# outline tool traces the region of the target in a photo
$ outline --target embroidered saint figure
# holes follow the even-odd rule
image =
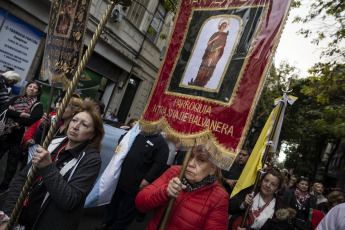
[[[194,81],[192,78],[188,85],[192,85],[202,87],[206,85],[211,78],[218,62],[223,55],[225,44],[226,46],[227,36],[229,35],[229,31],[225,32],[224,31],[230,23],[223,20],[220,21],[218,27],[219,31],[213,34],[210,38],[207,44],[207,47],[203,56],[201,64],[197,75]]]

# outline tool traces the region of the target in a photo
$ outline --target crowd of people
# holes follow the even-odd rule
[[[161,224],[171,198],[176,199],[166,229],[230,229],[234,230],[253,229],[281,230],[296,229],[344,229],[345,197],[341,190],[335,190],[325,195],[323,185],[317,182],[312,185],[307,177],[299,176],[274,168],[267,168],[261,172],[259,184],[256,188],[250,187],[229,198],[251,154],[251,148],[242,148],[230,170],[222,170],[212,161],[205,146],[196,146],[192,148],[189,162],[181,181],[178,177],[181,170],[178,159],[182,154],[176,154],[173,165],[168,165],[169,147],[163,136],[158,133],[150,134],[140,131],[129,146],[128,152],[122,163],[118,182],[111,200],[105,209],[105,213],[101,230],[120,229],[127,229],[132,221],[150,211],[154,212],[147,229],[157,229]],[[1,132],[0,158],[8,151],[7,165],[4,178],[0,186],[1,195],[9,190],[0,214],[0,230],[5,229],[10,215],[13,210],[21,190],[33,165],[38,169],[38,173],[25,199],[17,221],[18,225],[25,226],[25,230],[38,229],[78,229],[86,197],[93,187],[101,168],[101,142],[104,135],[103,121],[101,117],[105,105],[91,100],[84,100],[78,95],[73,95],[66,108],[52,141],[46,151],[40,144],[44,127],[48,127],[56,113],[43,114],[43,106],[40,102],[41,88],[37,82],[30,82],[25,86],[25,95],[9,98],[7,90],[7,96],[0,93],[1,113],[6,113],[6,124]],[[13,70],[8,74],[2,74],[0,78],[0,92],[2,83],[6,89],[20,80]],[[10,187],[10,183],[15,173],[24,148],[28,158],[22,163],[22,169]],[[123,134],[118,142],[127,141],[129,135]],[[128,125],[131,129],[138,122],[134,118]],[[116,119],[115,114],[111,114],[109,119]]]

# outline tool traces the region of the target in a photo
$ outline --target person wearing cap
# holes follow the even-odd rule
[[[12,87],[18,82],[22,79],[20,75],[14,71],[8,71],[0,75],[0,108],[6,103],[9,101],[9,88]]]

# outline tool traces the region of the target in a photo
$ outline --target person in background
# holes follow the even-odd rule
[[[302,229],[305,227],[310,226],[309,215],[310,209],[316,209],[317,207],[316,202],[316,198],[314,195],[310,195],[308,192],[309,186],[309,179],[306,177],[300,177],[296,182],[296,187],[297,188],[286,191],[283,196],[282,199],[285,204],[291,208],[295,209],[297,213],[296,212],[296,217],[293,222],[293,225],[295,229]]]
[[[263,178],[261,179],[259,189],[252,195],[251,193],[252,187],[243,190],[230,199],[229,200],[229,214],[232,215],[229,225],[230,229],[237,230],[254,229],[271,230],[269,229],[282,230],[289,228],[288,222],[295,217],[294,216],[295,212],[287,209],[286,205],[281,200],[278,195],[279,190],[283,188],[284,178],[282,174],[275,169],[269,169],[263,174]],[[241,228],[240,226],[246,206],[250,206],[251,207],[245,223],[246,228]]]
[[[127,130],[127,131],[131,129],[138,123],[138,119],[131,118],[133,119],[130,119],[128,123],[126,124],[128,125],[124,125],[120,126],[120,130],[121,129]]]
[[[290,177],[287,184],[286,183],[286,188],[287,190],[292,189],[293,189],[297,180],[297,178],[292,174],[290,174]]]
[[[326,204],[327,200],[328,199],[323,196],[323,190],[324,192],[323,185],[320,183],[317,182],[313,184],[310,194],[315,195],[317,199],[317,209],[320,210],[322,209],[322,206]]]
[[[112,120],[116,122],[118,122],[118,119],[115,112],[112,112],[107,118],[107,119]]]
[[[14,71],[7,71],[0,75],[0,110],[2,106],[9,101],[9,88],[14,86],[14,85],[22,80],[21,76],[17,73]]]
[[[131,128],[130,129],[134,127],[138,122],[138,119],[133,118],[131,119],[130,119],[127,125]]]
[[[102,101],[96,100],[94,100],[94,101],[89,98],[91,97],[86,97],[84,100],[84,105],[89,104],[87,103],[92,102],[94,103],[94,107],[102,116],[104,113],[105,105]]]
[[[42,134],[43,130],[43,126],[49,127],[51,122],[48,117],[44,114],[41,120],[38,121],[29,128],[25,134],[23,139],[23,143],[29,147],[28,151],[28,155],[27,164],[31,161],[33,154],[38,146],[41,142]],[[55,142],[57,145],[57,138],[65,138],[65,130],[67,126],[75,114],[79,112],[83,107],[83,102],[81,98],[72,97],[63,114],[62,115],[62,124],[58,126],[54,136]],[[55,111],[50,113],[50,117],[57,113]]]
[[[16,171],[19,160],[22,154],[21,146],[20,146],[25,129],[26,126],[30,126],[40,119],[43,113],[43,106],[40,102],[41,90],[41,86],[36,82],[29,82],[26,86],[25,92],[25,96],[18,96],[13,98],[6,103],[1,109],[0,113],[7,109],[6,118],[7,116],[6,128],[0,138],[2,139],[0,142],[0,159],[9,148],[9,150],[7,161],[7,165],[4,178],[0,186],[0,195],[4,193],[8,190],[9,185]]]
[[[102,227],[97,229],[107,230],[110,229],[123,230],[127,228],[137,214],[137,209],[135,205],[135,197],[137,196],[138,192],[158,178],[166,169],[166,164],[169,153],[168,145],[161,134],[147,134],[141,131],[136,137],[121,166],[121,171],[116,189],[111,200],[110,204],[106,206]]]
[[[101,141],[104,135],[104,131],[100,115],[90,106],[86,106],[82,111],[76,114],[67,126],[67,137],[58,145],[53,147],[49,146],[47,151],[39,146],[34,155],[31,163],[22,170],[11,187],[11,191],[8,195],[3,207],[5,214],[10,215],[17,201],[18,197],[27,178],[28,172],[33,164],[38,170],[38,174],[34,181],[26,198],[26,203],[21,211],[18,222],[21,226],[25,226],[26,230],[34,229],[41,230],[53,229],[64,230],[76,230],[81,217],[85,200],[93,185],[99,173],[101,166],[100,150],[101,148]],[[1,230],[8,224],[3,222],[0,227]]]
[[[222,170],[222,184],[223,186],[229,194],[230,196],[232,191],[236,184],[236,183],[240,176],[250,156],[251,152],[252,151],[248,148],[243,148],[238,154],[235,160],[235,161],[231,167],[228,171],[224,170]]]
[[[331,209],[337,205],[345,202],[345,197],[344,193],[343,193],[339,191],[334,191],[330,193],[327,198],[329,198],[324,206],[323,205],[321,210],[325,216]]]
[[[201,229],[210,230],[227,229],[228,225],[228,216],[227,212],[228,206],[228,195],[218,182],[220,178],[220,169],[209,160],[210,155],[201,145],[193,148],[182,182],[177,178],[181,170],[181,166],[173,166],[166,171],[163,175],[139,192],[135,201],[138,210],[145,213],[154,210],[154,214],[147,228],[149,230],[156,230],[159,223],[171,198],[176,198],[170,218],[167,225],[166,229],[188,229],[192,230]]]
[[[95,108],[99,111],[99,112],[102,117],[103,113],[104,115],[105,105],[102,101],[96,100],[92,101],[96,104],[95,105],[99,106]]]

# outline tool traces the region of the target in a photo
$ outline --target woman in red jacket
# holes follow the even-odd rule
[[[176,200],[167,225],[167,229],[187,229],[191,230],[202,229],[216,229],[218,230],[227,229],[228,225],[228,195],[216,179],[215,173],[220,170],[210,161],[208,152],[199,147],[194,147],[192,151],[190,160],[187,167],[184,177],[181,182],[178,178],[181,166],[173,166],[169,169],[159,178],[150,185],[141,190],[136,198],[136,205],[139,211],[146,213],[151,210],[155,210],[154,215],[147,229],[150,230],[155,230],[169,202],[170,198],[176,198]]]

